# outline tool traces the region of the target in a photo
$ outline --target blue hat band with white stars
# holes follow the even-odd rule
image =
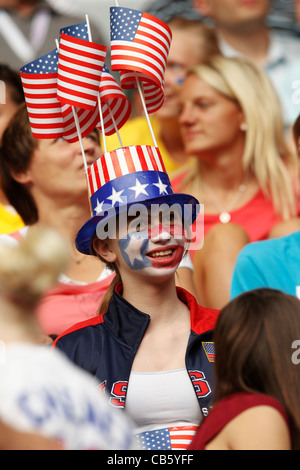
[[[108,182],[94,193],[91,197],[91,204],[94,216],[102,216],[104,211],[124,205],[130,205],[134,203],[147,203],[147,200],[152,200],[155,198],[159,198],[173,193],[170,181],[168,176],[166,173],[154,171],[143,171],[124,175]]]

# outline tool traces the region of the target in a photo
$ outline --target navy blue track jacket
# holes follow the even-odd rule
[[[115,288],[114,293],[107,312],[92,319],[76,324],[56,339],[53,347],[59,348],[70,360],[96,377],[108,396],[111,406],[125,408],[127,388],[132,365],[137,351],[150,322],[150,316],[138,310],[130,304],[121,296],[122,284],[118,284]],[[186,353],[186,367],[197,397],[200,408],[205,417],[208,413],[211,402],[214,383],[213,363],[214,359],[212,332],[218,315],[218,311],[199,306],[193,296],[183,289],[177,287],[177,294],[181,301],[189,306],[191,317],[191,330]]]

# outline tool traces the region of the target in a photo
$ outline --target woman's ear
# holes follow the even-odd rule
[[[194,10],[195,10],[201,15],[205,17],[211,17],[212,15],[212,11],[210,7],[210,3],[209,0],[192,0],[192,5]]]
[[[17,172],[11,171],[11,177],[17,182],[21,184],[28,184],[32,182],[29,169],[19,172]]]
[[[96,253],[104,260],[109,263],[113,263],[117,261],[117,256],[110,243],[109,240],[102,240],[97,237],[95,237],[93,241],[93,247]]]
[[[242,111],[241,109],[239,119],[240,123],[239,121],[240,129],[241,131],[246,132],[248,129],[248,127],[244,113]]]

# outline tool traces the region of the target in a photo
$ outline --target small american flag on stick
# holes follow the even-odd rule
[[[55,49],[47,54],[23,66],[20,70],[20,74],[22,82],[32,133],[35,138],[46,139],[58,138],[63,136],[64,128],[61,104],[57,98],[57,73],[58,51]]]
[[[60,78],[62,87],[57,96],[62,103],[62,115],[64,126],[64,138],[70,143],[75,142],[86,136],[96,127],[99,120],[99,110],[97,104],[97,93],[99,92],[99,85],[101,72],[97,75],[96,82],[98,86],[94,88],[94,92],[92,98],[93,106],[87,108],[82,105],[82,101],[79,91],[83,89],[84,96],[88,94],[88,90],[79,75],[78,91],[76,93],[76,87],[73,81],[73,90],[68,89],[64,94],[64,87],[67,86],[67,79],[64,78],[64,75],[68,76],[67,67],[64,72],[64,61],[63,57],[65,53],[62,50],[67,48],[66,44],[70,41],[74,49],[77,40],[82,40],[84,45],[90,44],[88,26],[86,22],[65,27],[60,30],[61,37],[69,37],[61,51],[62,42],[60,40],[59,56],[61,59],[61,74]],[[101,51],[101,61],[103,67],[106,51],[105,46],[99,46]],[[74,119],[76,114],[80,130],[80,136]],[[78,79],[72,72],[71,79]],[[74,57],[78,52],[73,49]],[[74,106],[75,101],[79,106]],[[74,66],[75,62],[69,66]]]
[[[163,22],[154,16],[132,9],[117,7],[111,7],[111,56],[112,70],[120,72],[121,88],[128,89],[136,88],[138,81],[143,83],[146,108],[149,113],[157,111],[163,103],[164,90],[163,92],[164,75],[172,36],[170,28]],[[153,93],[156,99],[153,102]]]
[[[58,99],[63,103],[79,107],[85,109],[93,110],[97,104],[99,89],[101,75],[106,55],[107,47],[89,41],[80,37],[80,31],[86,23],[77,25],[74,25],[67,28],[67,34],[61,30],[59,49],[58,73],[57,92]],[[77,35],[72,33],[78,31]]]
[[[111,56],[112,70],[118,71],[123,70],[139,72],[143,75],[138,76],[146,81],[155,82],[159,87],[163,83],[166,64],[172,36],[170,28],[163,22],[154,16],[132,9],[117,7],[111,7]]]
[[[104,66],[102,72],[100,84],[100,97],[103,115],[104,127],[105,134],[110,135],[114,133],[123,126],[130,116],[131,112],[131,106],[130,102],[118,84],[105,65]],[[97,126],[101,130],[102,130],[100,122]]]

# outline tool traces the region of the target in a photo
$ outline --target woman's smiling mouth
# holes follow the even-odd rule
[[[161,247],[155,250],[149,252],[145,255],[150,261],[153,267],[157,268],[161,268],[165,267],[168,268],[172,268],[179,264],[182,258],[184,248],[180,245],[175,246],[163,248]]]
[[[155,251],[147,254],[146,256],[148,256],[152,258],[159,258],[163,257],[164,258],[170,256],[171,256],[174,251],[174,249],[166,249],[168,250]]]

